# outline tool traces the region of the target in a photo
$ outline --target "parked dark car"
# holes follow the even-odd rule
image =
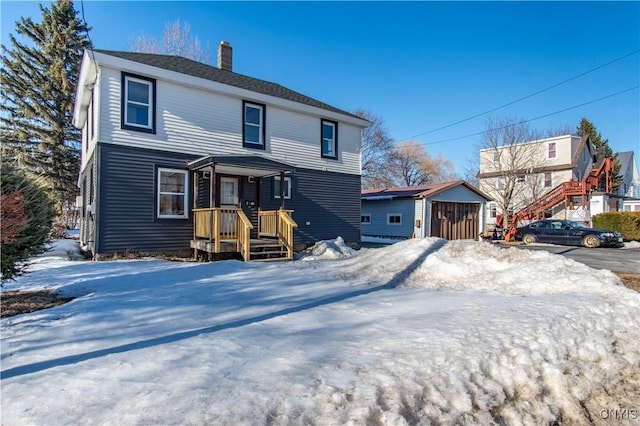
[[[578,222],[566,220],[540,220],[518,228],[515,240],[522,241],[526,244],[531,244],[536,242],[569,245],[579,245],[591,248],[602,246],[610,246],[619,247],[623,246],[623,238],[620,232],[590,228]]]

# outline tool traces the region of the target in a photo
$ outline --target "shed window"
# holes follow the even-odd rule
[[[387,214],[387,225],[401,225],[402,223],[402,215],[400,214],[393,213],[391,214]]]
[[[182,219],[187,218],[187,201],[186,192],[188,177],[186,170],[167,169],[159,168],[158,175],[157,218]]]

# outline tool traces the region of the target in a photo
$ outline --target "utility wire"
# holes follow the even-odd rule
[[[493,131],[500,130],[544,118],[574,109],[612,97],[640,88],[640,84],[599,98],[598,98],[557,111],[529,119],[520,121],[520,122],[486,130],[463,136],[430,142],[423,143],[411,144],[416,146],[421,145],[431,145],[454,141],[484,134]]]
[[[82,19],[86,27],[87,37],[91,45],[90,52],[94,65],[96,72],[96,81],[98,72],[97,64],[95,59],[93,42],[90,35],[89,25],[88,24],[85,17],[84,4],[84,0],[81,0],[80,3],[81,3],[81,7]]]
[[[628,57],[639,53],[640,49],[638,49],[608,62],[559,82],[543,89],[537,91],[533,93],[517,99],[489,110],[454,122],[413,136],[407,138],[399,139],[402,141],[422,136],[457,125],[462,123],[482,116],[522,101],[530,98],[542,93],[550,90],[571,81],[584,76]]]

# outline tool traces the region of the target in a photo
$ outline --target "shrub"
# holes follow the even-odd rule
[[[51,224],[52,208],[45,193],[39,185],[13,166],[2,162],[0,169],[0,230],[1,236],[0,277],[2,281],[12,278],[23,273],[26,266],[24,262],[29,257],[46,251],[45,245],[48,240]]]
[[[640,240],[640,212],[612,212],[595,215],[592,219],[594,228],[613,230],[621,232],[625,241]]]

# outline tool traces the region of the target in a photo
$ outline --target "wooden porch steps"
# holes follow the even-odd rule
[[[266,239],[256,241],[252,240],[250,246],[250,261],[269,261],[286,260],[287,252],[286,248],[276,240]]]
[[[250,239],[250,261],[280,261],[287,260],[287,249],[275,239],[265,238],[259,239]],[[205,240],[191,240],[191,247],[205,253],[213,253],[214,249],[213,244]],[[220,241],[221,252],[226,253],[231,253],[236,252],[236,239],[224,239]]]

